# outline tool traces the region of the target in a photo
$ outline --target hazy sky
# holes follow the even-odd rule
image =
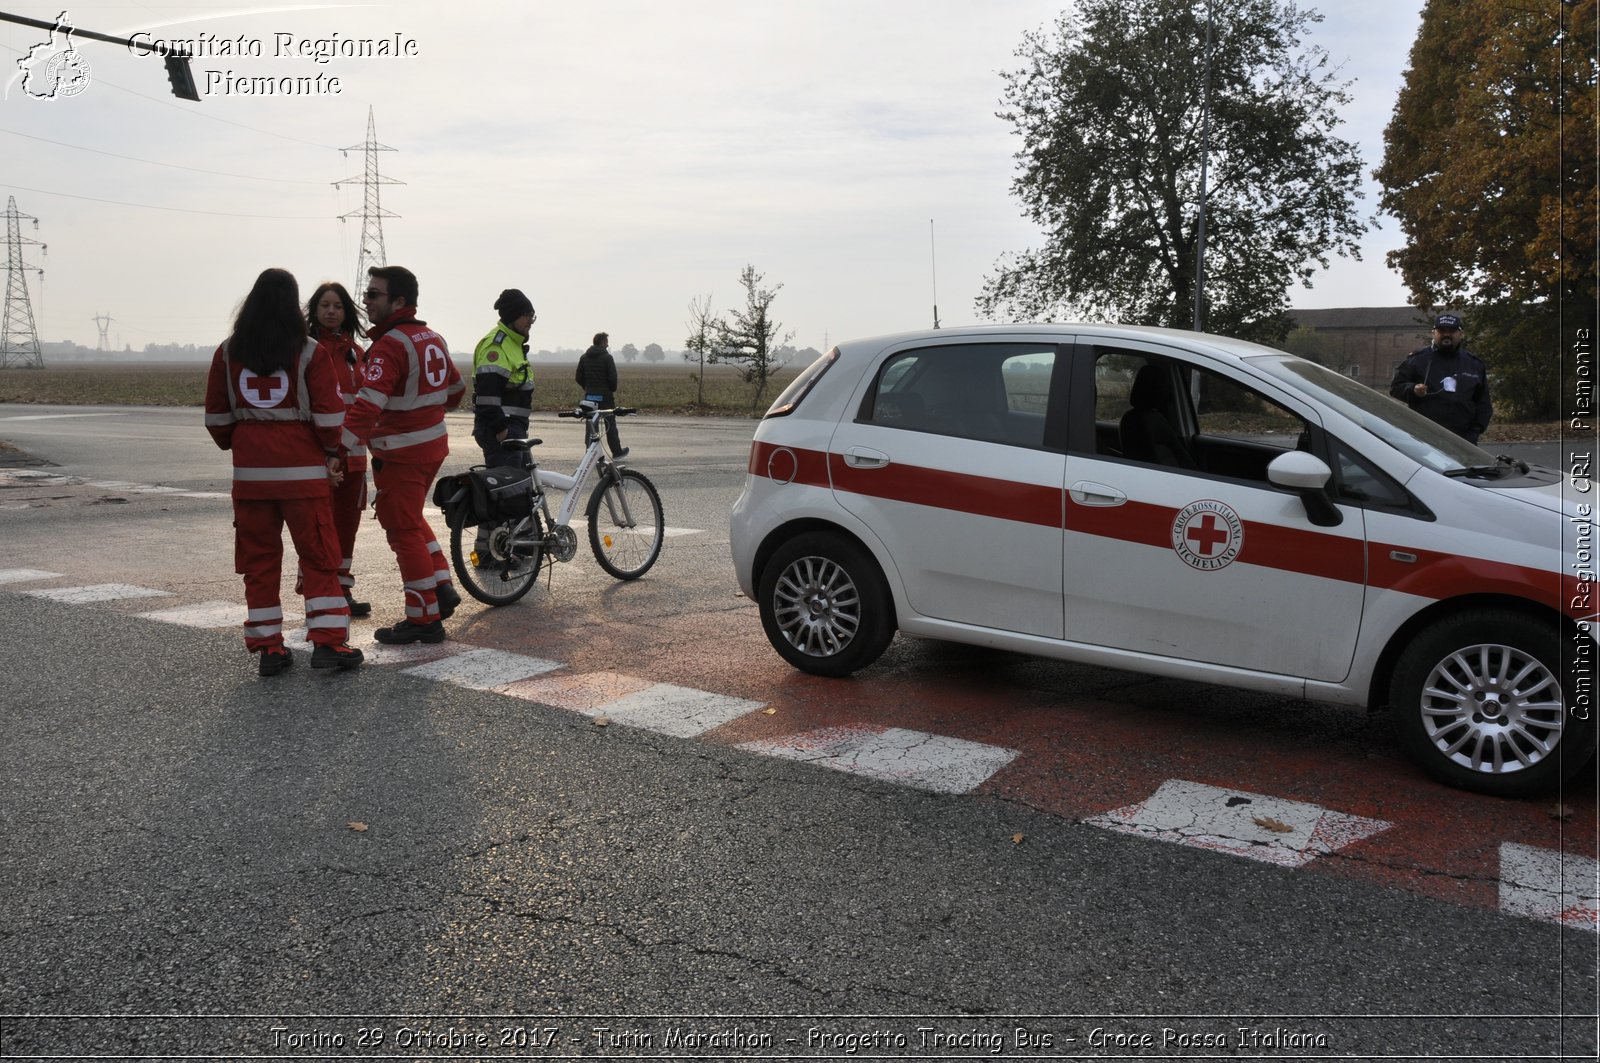
[[[1061,0],[524,0],[518,2],[208,5],[119,1],[68,7],[78,28],[155,40],[243,41],[261,56],[200,55],[192,64],[203,102],[174,99],[159,58],[79,39],[90,77],[78,95],[45,100],[27,96],[15,66],[48,33],[0,22],[0,194],[40,221],[22,233],[49,246],[29,284],[40,338],[97,344],[96,315],[109,314],[112,346],[218,342],[259,270],[288,267],[308,290],[324,278],[353,282],[361,223],[334,219],[362,207],[361,187],[331,183],[363,172],[361,144],[373,108],[383,174],[405,183],[382,189],[388,259],[419,274],[421,314],[462,353],[494,323],[493,301],[503,287],[521,287],[537,307],[534,348],[581,347],[600,329],[621,344],[683,346],[690,299],[710,294],[719,312],[739,302],[738,273],[747,262],[783,288],[773,309],[798,347],[931,325],[935,292],[944,326],[975,322],[974,299],[1000,255],[1037,242],[1009,191],[1016,140],[994,112],[1023,33],[1053,22]],[[1329,0],[1315,38],[1356,83],[1340,134],[1357,142],[1372,169],[1419,20],[1421,0]],[[1362,262],[1340,260],[1291,299],[1297,307],[1404,305],[1407,292],[1382,259],[1400,237],[1391,220],[1365,238]],[[397,58],[278,58],[279,48],[398,37],[416,51]],[[227,93],[228,77],[337,77],[339,93],[268,96]],[[6,11],[52,22],[61,8],[9,0]],[[1369,181],[1362,216],[1376,214],[1376,188]]]

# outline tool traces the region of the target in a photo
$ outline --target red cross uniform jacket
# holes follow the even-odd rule
[[[232,494],[235,499],[253,500],[303,498],[329,495],[326,459],[337,451],[344,414],[335,368],[327,353],[310,340],[288,367],[263,376],[229,359],[227,342],[216,350],[208,379],[205,424],[219,447],[232,453],[234,469]]]
[[[466,387],[443,338],[419,320],[403,317],[377,325],[367,335],[375,340],[366,355],[359,394],[348,411],[341,445],[352,454],[358,446],[367,445],[373,458],[405,464],[441,464],[449,451],[444,414],[458,406]]]
[[[349,409],[354,403],[363,384],[363,372],[365,368],[365,352],[350,334],[339,333],[324,333],[319,340],[319,347],[326,350],[335,368],[339,388],[347,415]],[[348,449],[344,463],[344,470],[349,473],[365,473],[368,462],[368,452],[365,446]]]

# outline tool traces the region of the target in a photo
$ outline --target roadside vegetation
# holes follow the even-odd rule
[[[208,364],[108,364],[102,363],[39,369],[0,369],[0,402],[63,405],[203,406]],[[652,412],[718,416],[750,417],[756,386],[738,366],[706,365],[702,387],[698,365],[619,366],[618,404]],[[582,398],[570,365],[535,365],[535,408],[546,411],[562,410]],[[769,402],[804,366],[792,366],[774,370],[767,385]],[[470,408],[470,364],[463,373],[469,380],[465,407]]]

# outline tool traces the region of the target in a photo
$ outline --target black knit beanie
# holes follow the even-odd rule
[[[514,322],[520,317],[533,311],[533,305],[526,295],[518,289],[505,289],[494,304],[494,309],[498,312],[500,319],[508,324]]]

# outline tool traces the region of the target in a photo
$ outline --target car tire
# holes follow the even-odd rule
[[[1592,708],[1585,708],[1583,718],[1573,714],[1571,671],[1562,679],[1561,633],[1556,625],[1511,611],[1475,610],[1444,619],[1422,630],[1399,656],[1391,679],[1390,705],[1400,744],[1431,776],[1451,786],[1496,796],[1515,797],[1546,793],[1582,769],[1595,755],[1596,731]]]
[[[795,667],[810,674],[834,677],[847,676],[873,663],[885,651],[896,630],[892,600],[882,573],[874,559],[861,546],[835,533],[812,532],[799,535],[780,546],[763,566],[757,587],[762,625],[775,650]]]

